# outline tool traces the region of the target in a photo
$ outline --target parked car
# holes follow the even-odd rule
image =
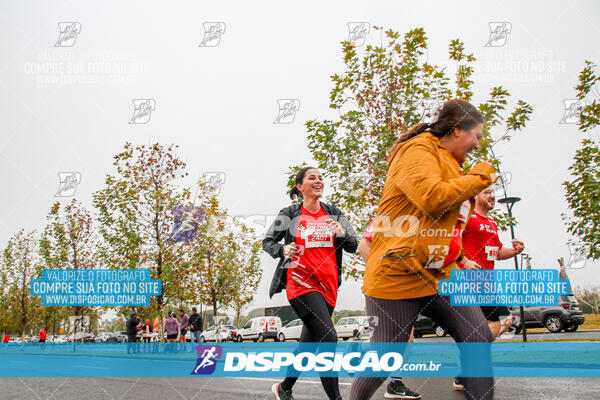
[[[114,342],[121,342],[126,341],[126,336],[122,335],[118,332],[103,332],[94,338],[94,341],[99,342],[107,343]]]
[[[92,333],[85,333],[83,336],[83,342],[95,342],[95,335]]]
[[[227,341],[229,340],[234,341],[235,335],[237,334],[236,329],[233,325],[220,325],[218,327],[219,333],[216,326],[211,326],[201,333],[200,338],[200,342],[213,341]],[[186,341],[191,341],[190,337],[186,332]]]
[[[419,338],[427,334],[434,334],[439,337],[443,337],[447,335],[446,329],[436,323],[431,319],[423,315],[419,314],[414,324],[414,337]]]
[[[121,342],[119,343],[127,342],[127,336],[125,332],[113,332],[110,339],[109,338],[109,342]]]
[[[108,342],[108,339],[113,336],[111,332],[103,332],[96,336],[95,341],[98,342]]]
[[[68,339],[66,335],[56,335],[52,337],[52,342],[55,343],[65,343],[69,340]]]
[[[295,319],[290,322],[285,326],[278,331],[277,336],[278,341],[282,342],[286,340],[299,340],[301,332],[303,326],[303,322],[299,319]]]
[[[68,340],[67,339],[65,335],[55,335],[53,336],[48,336],[48,337],[47,341],[51,343],[64,343]]]
[[[263,316],[250,319],[242,328],[237,330],[235,337],[236,341],[240,342],[244,340],[251,340],[261,342],[268,338],[272,338],[277,342],[277,334],[282,327],[282,323],[280,318],[276,316]]]
[[[77,342],[94,342],[95,340],[95,335],[92,333],[88,333],[76,332],[78,333],[74,335],[72,334],[67,337],[67,342],[73,342],[74,339]]]
[[[342,318],[335,324],[335,328],[338,338],[342,338],[343,340],[347,340],[352,337],[358,339],[362,335],[361,332],[365,332],[368,325],[368,321],[366,316],[355,316],[353,317],[346,317]]]
[[[545,327],[549,332],[556,333],[562,330],[566,332],[574,332],[585,322],[585,318],[577,301],[574,295],[559,296],[559,304],[556,306],[540,306],[524,307],[524,311],[525,325],[529,328]],[[517,334],[521,332],[523,325],[521,322],[520,307],[509,307],[515,320],[513,324],[514,329]]]

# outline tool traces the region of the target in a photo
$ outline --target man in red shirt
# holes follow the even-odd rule
[[[47,337],[47,332],[45,328],[43,328],[39,331],[38,336],[39,334],[39,341],[41,344],[41,349],[44,350],[45,348],[45,344]]]
[[[496,224],[487,213],[495,207],[495,197],[493,188],[488,187],[474,197],[476,201],[474,210],[463,233],[462,239],[465,256],[460,267],[470,269],[494,269],[495,260],[503,260],[511,258],[523,251],[524,245],[522,241],[512,240],[513,248],[505,248],[498,237],[498,229]],[[494,338],[505,332],[511,325],[513,320],[507,307],[503,306],[481,306]],[[502,325],[500,321],[500,316],[507,316]]]

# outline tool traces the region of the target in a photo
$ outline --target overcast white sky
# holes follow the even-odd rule
[[[362,22],[403,32],[424,26],[429,40],[429,60],[439,65],[446,65],[449,40],[460,38],[479,60],[475,76],[475,104],[484,99],[492,86],[503,85],[517,99],[528,101],[536,109],[526,130],[494,148],[512,177],[509,193],[524,198],[513,210],[520,223],[516,230],[536,268],[556,268],[558,256],[569,258],[566,229],[560,215],[567,210],[561,183],[568,177],[567,169],[583,136],[572,124],[559,124],[565,110],[563,100],[573,98],[576,79],[586,59],[599,63],[600,53],[594,39],[599,35],[600,4],[594,1],[408,2],[355,1],[255,2],[217,2],[92,1],[17,1],[0,5],[2,32],[0,43],[0,117],[3,130],[0,140],[0,163],[5,187],[0,202],[0,247],[19,229],[41,229],[59,186],[59,172],[78,172],[82,175],[75,196],[89,207],[92,193],[102,186],[105,174],[111,170],[112,157],[121,150],[124,142],[177,144],[190,172],[189,186],[202,171],[223,171],[227,177],[219,198],[233,215],[273,214],[289,203],[285,187],[287,167],[310,159],[303,122],[313,118],[334,118],[329,109],[330,75],[343,72],[340,41],[348,39],[350,22]],[[263,256],[264,275],[254,306],[286,305],[284,294],[268,299],[268,287],[276,260]],[[359,283],[343,283],[336,309],[359,309],[365,306]],[[588,261],[583,268],[569,272],[573,285],[600,286],[599,263]],[[134,113],[132,99],[155,99],[156,106],[147,124],[128,124]],[[278,99],[299,99],[300,108],[291,124],[273,124],[278,112]],[[511,30],[504,46],[484,47],[490,37],[489,22],[509,22]],[[204,37],[204,22],[222,22],[225,30],[217,46],[199,47]],[[78,22],[80,28],[74,43],[64,42],[56,48],[60,22]],[[371,30],[366,41],[379,44],[379,32]],[[498,262],[499,267],[513,268],[513,260]],[[509,244],[508,233],[501,233],[501,239]]]

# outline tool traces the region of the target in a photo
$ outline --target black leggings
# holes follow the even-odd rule
[[[447,330],[456,342],[492,342],[493,337],[480,307],[455,307],[450,305],[449,298],[445,296],[434,295],[414,299],[392,300],[379,299],[366,296],[366,307],[367,315],[378,317],[378,324],[374,328],[371,338],[371,342],[407,342],[413,325],[419,313],[429,317]],[[484,400],[493,399],[493,392],[494,380],[491,373],[491,353],[487,351],[483,354],[479,354],[478,368],[490,372],[490,377],[461,377],[461,381],[464,385],[466,397],[470,400]],[[370,378],[366,377],[356,377],[353,381],[351,388],[350,400],[357,400],[369,399],[381,384],[385,381],[385,377]]]
[[[333,311],[333,307],[325,301],[324,297],[319,292],[310,292],[290,300],[290,304],[302,321],[303,325],[299,341],[302,342],[337,342],[338,338],[331,317]],[[321,377],[321,382],[326,393],[330,399],[341,399],[337,377]],[[298,378],[296,377],[286,377],[281,384],[282,390],[288,390],[292,388]]]

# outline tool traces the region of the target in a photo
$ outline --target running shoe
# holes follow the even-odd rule
[[[401,380],[393,380],[388,383],[386,392],[384,397],[388,399],[408,399],[406,400],[415,399],[420,399],[423,397],[418,393],[413,391],[406,387]]]
[[[279,383],[275,383],[274,385],[273,383],[271,390],[277,400],[294,400],[291,389],[286,391],[280,388],[280,384]]]
[[[456,377],[453,382],[453,389],[457,391],[464,391],[464,386],[461,381],[460,378]]]

